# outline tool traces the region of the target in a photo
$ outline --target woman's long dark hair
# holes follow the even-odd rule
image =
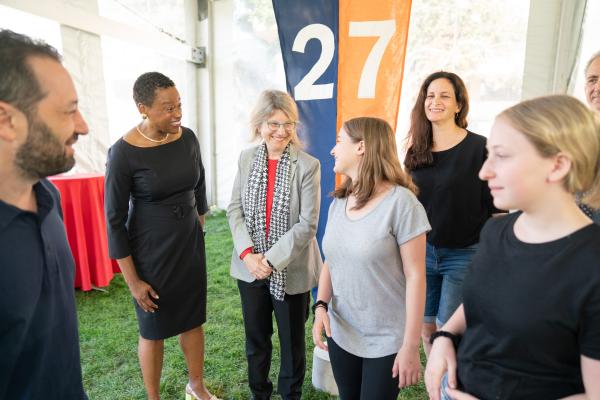
[[[411,113],[411,122],[408,137],[408,147],[404,162],[404,164],[409,171],[423,166],[430,165],[433,161],[432,149],[433,145],[433,139],[432,126],[425,113],[424,105],[429,85],[435,80],[443,78],[448,80],[453,86],[457,104],[459,105],[460,110],[455,117],[455,123],[459,128],[467,128],[467,117],[469,109],[469,102],[468,93],[465,84],[459,76],[451,72],[439,71],[428,76],[421,85],[417,99]]]

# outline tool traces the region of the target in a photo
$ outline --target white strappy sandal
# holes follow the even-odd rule
[[[195,392],[188,383],[186,386],[185,391],[186,393],[185,400],[202,400],[200,396],[195,393]],[[211,400],[222,400],[217,397],[214,395],[210,395],[212,396],[208,399]]]

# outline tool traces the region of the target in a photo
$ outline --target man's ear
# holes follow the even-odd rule
[[[11,105],[5,102],[0,101],[0,140],[11,141],[15,139],[17,134],[16,125],[16,118],[18,118],[17,114],[18,110]]]

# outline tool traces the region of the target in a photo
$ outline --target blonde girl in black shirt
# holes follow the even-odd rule
[[[600,227],[592,222],[577,206],[574,193],[586,193],[585,201],[596,208],[600,203],[600,120],[577,99],[559,94],[526,101],[503,111],[496,119],[488,141],[489,155],[479,174],[489,184],[496,208],[521,210],[489,221],[482,231],[480,244],[464,282],[464,302],[440,331],[432,335],[432,347],[425,374],[426,387],[432,400],[448,398],[457,399],[489,398],[500,399],[600,399],[600,231]]]

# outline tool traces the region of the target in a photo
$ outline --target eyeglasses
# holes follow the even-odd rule
[[[295,129],[296,125],[296,122],[289,122],[281,123],[274,121],[267,121],[266,123],[268,127],[271,131],[278,131],[280,127],[283,127],[286,132],[291,132]]]

